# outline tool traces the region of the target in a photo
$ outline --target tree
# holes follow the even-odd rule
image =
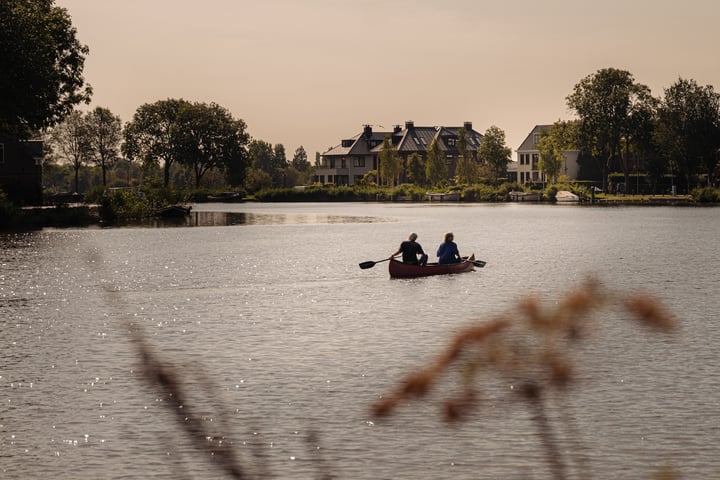
[[[561,172],[566,151],[574,147],[574,142],[576,127],[576,122],[564,122],[559,120],[551,126],[549,130],[541,133],[541,138],[537,145],[540,157],[538,167],[550,181],[556,182]]]
[[[85,57],[89,52],[88,47],[81,44],[76,37],[76,30],[66,9],[53,6],[54,0],[3,0],[0,5],[0,90],[2,97],[0,104],[0,136],[16,136],[24,139],[31,132],[51,127],[63,120],[79,103],[89,103],[92,93],[91,87],[84,82],[83,73]]]
[[[711,184],[717,160],[716,152],[720,144],[720,95],[714,92],[713,86],[700,86],[693,80],[680,79],[665,90],[658,112],[659,123],[656,138],[663,152],[683,176],[689,190],[690,175],[696,173],[701,166],[708,175]]]
[[[438,185],[447,180],[448,172],[447,165],[436,139],[434,139],[431,144],[428,150],[428,155],[426,165],[426,176],[431,185]]]
[[[490,172],[493,177],[492,180],[496,184],[498,179],[506,172],[508,163],[511,161],[511,149],[505,145],[505,132],[498,127],[493,125],[486,130],[481,143],[478,149],[478,159],[490,168]]]
[[[415,152],[409,156],[407,164],[407,168],[409,179],[412,182],[418,185],[424,185],[426,182],[426,168],[425,163],[421,155]]]
[[[70,164],[74,171],[74,191],[79,193],[79,171],[86,161],[90,159],[91,155],[91,147],[88,134],[87,123],[82,113],[78,111],[74,111],[61,123],[55,126],[52,131],[50,137],[52,145],[60,158]]]
[[[402,170],[402,162],[399,156],[396,148],[392,145],[390,135],[385,135],[380,154],[379,174],[382,181],[391,186],[398,180]]]
[[[173,164],[177,161],[180,154],[179,137],[183,130],[179,126],[179,118],[181,109],[191,107],[191,103],[182,99],[168,99],[149,104],[141,105],[136,111],[131,122],[126,125],[124,132],[123,154],[130,159],[140,158],[146,166],[163,164],[164,186],[168,188],[170,181],[170,171]]]
[[[180,109],[178,118],[180,154],[177,161],[193,171],[195,187],[199,188],[201,180],[206,173],[213,169],[225,170],[230,165],[235,166],[238,162],[242,162],[247,158],[245,147],[248,138],[245,132],[245,123],[241,120],[234,119],[228,110],[215,103],[194,103],[190,105],[183,105]]]
[[[650,91],[647,86],[635,83],[633,76],[627,71],[611,68],[606,68],[586,77],[576,84],[572,93],[566,99],[568,107],[576,112],[581,122],[580,133],[580,148],[589,152],[594,157],[603,162],[603,185],[621,152],[621,140],[633,130],[632,113],[639,108],[650,99]]]
[[[294,168],[300,172],[307,172],[311,167],[309,160],[308,162],[307,154],[303,146],[301,146],[296,149],[291,163]]]
[[[119,157],[119,149],[122,136],[122,124],[120,118],[112,114],[109,109],[101,107],[97,107],[86,115],[86,126],[90,148],[91,161],[100,167],[102,172],[102,183],[105,187],[107,183],[107,171],[111,169],[116,161]]]
[[[458,132],[458,138],[456,143],[456,147],[458,152],[458,157],[456,171],[456,176],[459,183],[469,184],[477,182],[477,165],[474,159],[471,151],[468,147],[467,136],[467,130],[463,127],[461,127]]]

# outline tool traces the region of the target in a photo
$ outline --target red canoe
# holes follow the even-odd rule
[[[449,264],[442,264],[433,263],[423,266],[415,264],[408,264],[392,259],[389,261],[389,273],[392,278],[412,278],[436,275],[468,272],[474,270],[475,262],[474,254],[461,263]]]

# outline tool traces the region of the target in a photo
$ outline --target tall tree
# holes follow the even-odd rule
[[[477,165],[473,157],[472,151],[468,148],[467,131],[464,127],[461,127],[458,132],[458,138],[456,143],[456,147],[458,156],[456,170],[456,175],[458,182],[468,184],[477,182]]]
[[[207,172],[213,169],[224,170],[230,166],[246,159],[245,145],[248,137],[245,133],[245,125],[243,121],[234,119],[228,110],[215,103],[194,103],[182,107],[179,112],[178,125],[181,133],[179,134],[180,154],[178,161],[190,169],[194,176],[195,187],[198,188],[203,177]]]
[[[627,71],[611,68],[606,68],[588,76],[575,85],[573,92],[566,99],[568,107],[576,112],[581,122],[580,133],[580,148],[586,151],[603,163],[603,184],[621,154],[621,142],[632,130],[632,113],[650,98],[650,89],[646,86],[635,82],[633,76]]]
[[[425,163],[421,155],[415,152],[409,156],[407,164],[407,168],[409,179],[412,183],[419,185],[426,185],[426,170]]]
[[[294,168],[300,172],[307,172],[311,166],[308,160],[307,154],[303,146],[301,146],[296,149],[292,159],[291,163]]]
[[[493,125],[486,130],[481,143],[478,149],[478,158],[480,162],[488,166],[492,175],[492,181],[496,184],[498,179],[506,172],[507,167],[511,160],[511,149],[505,145],[505,132],[498,127]]]
[[[680,79],[666,89],[658,111],[659,122],[656,137],[661,149],[683,177],[689,190],[690,176],[698,171],[701,166],[708,175],[711,183],[717,162],[717,150],[720,146],[720,95],[714,91],[712,86],[701,87],[693,80]]]
[[[91,156],[91,147],[87,127],[87,123],[83,114],[79,111],[75,111],[66,117],[64,121],[55,126],[52,130],[50,135],[51,143],[58,156],[70,164],[74,171],[74,191],[79,193],[79,172],[81,168]]]
[[[379,174],[380,178],[388,185],[393,186],[398,179],[402,170],[402,161],[398,154],[397,150],[392,144],[390,135],[385,135],[383,143],[380,153]]]
[[[111,169],[116,161],[120,156],[120,144],[122,137],[122,123],[120,118],[112,113],[109,109],[101,107],[97,107],[86,115],[86,125],[91,152],[91,160],[101,168],[103,186],[107,186],[107,171]]]
[[[132,119],[126,126],[124,130],[124,143],[122,149],[125,156],[130,159],[140,158],[145,165],[158,165],[162,163],[164,176],[163,180],[165,188],[169,186],[171,166],[176,163],[180,154],[179,140],[182,130],[179,126],[179,118],[181,109],[191,107],[191,103],[182,99],[167,99],[148,104],[141,105],[136,111]]]
[[[439,185],[447,180],[448,170],[443,154],[436,139],[434,139],[431,144],[428,153],[426,165],[426,176],[431,185]]]
[[[254,168],[264,171],[269,174],[274,171],[277,166],[274,163],[273,148],[271,144],[262,140],[254,139],[249,143],[249,153],[253,168]]]
[[[80,103],[89,103],[92,92],[91,86],[85,84],[83,73],[85,57],[89,51],[87,46],[81,44],[76,37],[76,30],[66,9],[54,6],[54,0],[1,0],[0,8],[0,90],[2,97],[0,104],[0,136],[13,136],[24,138],[31,132],[56,125]]]

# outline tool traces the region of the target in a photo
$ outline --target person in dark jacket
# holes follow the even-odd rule
[[[447,232],[444,238],[444,242],[438,247],[437,255],[439,258],[438,263],[443,264],[447,264],[458,263],[462,261],[457,245],[454,241],[454,234],[451,232]]]
[[[408,240],[402,242],[397,251],[389,257],[392,258],[402,253],[403,263],[425,265],[427,262],[428,257],[423,250],[420,244],[416,242],[417,234],[413,232],[409,234]],[[419,254],[421,258],[417,258]]]

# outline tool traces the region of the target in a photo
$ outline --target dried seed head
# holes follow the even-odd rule
[[[636,319],[648,325],[666,331],[674,330],[676,323],[674,319],[660,304],[658,299],[648,295],[635,295],[624,299],[623,303],[626,309],[634,315]]]

